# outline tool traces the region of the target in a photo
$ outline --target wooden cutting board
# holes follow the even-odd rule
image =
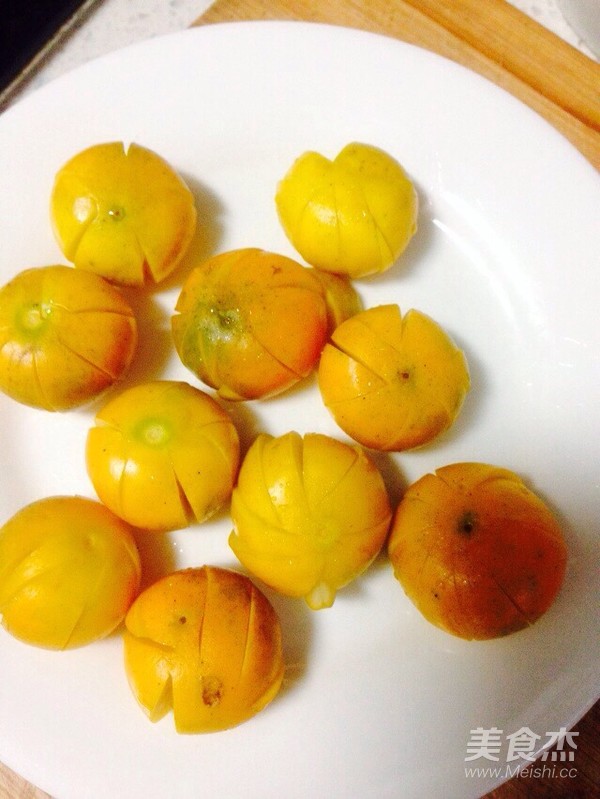
[[[586,56],[503,0],[217,0],[194,24],[203,24],[227,21],[268,19],[305,20],[342,25],[392,36],[423,47],[463,64],[503,87],[539,113],[561,132],[600,170],[600,64]]]
[[[503,0],[218,0],[196,21],[196,25],[228,21],[268,19],[304,20],[336,24],[388,35],[418,45],[463,64],[503,87],[543,116],[576,146],[596,168],[600,170],[600,65],[573,48]],[[575,728],[579,736],[576,757],[577,779],[533,779],[516,778],[490,794],[488,799],[559,799],[600,795],[600,704],[597,704]],[[46,795],[0,764],[0,799],[48,799]]]

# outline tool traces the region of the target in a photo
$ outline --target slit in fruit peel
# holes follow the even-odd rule
[[[305,442],[303,437],[299,434],[295,434],[290,438],[291,446],[291,450],[298,478],[298,482],[301,487],[304,506],[309,514],[311,510],[309,503],[305,485],[304,476],[305,461],[304,459],[305,451],[304,453]]]
[[[421,389],[417,393],[419,397],[425,397],[431,406],[433,412],[437,408],[437,414],[435,418],[443,419],[445,426],[440,429],[438,434],[445,431],[457,417],[463,402],[463,398],[458,402],[454,408],[444,402],[435,390],[430,389],[426,391]],[[412,415],[418,419],[418,412],[417,408],[425,403],[418,402]]]
[[[42,404],[47,408],[54,411],[56,408],[53,403],[50,402],[47,396],[40,377],[37,361],[37,353],[34,349],[31,353],[32,368],[34,376],[34,381],[38,391]]]
[[[278,524],[281,530],[288,532],[294,531],[286,522],[285,515],[285,509],[290,503],[286,499],[288,483],[292,482],[285,477],[286,469],[276,468],[277,479],[268,479],[265,470],[266,463],[272,458],[272,452],[265,452],[266,441],[261,439],[262,446],[259,461],[263,483]],[[304,507],[308,509],[302,476],[303,472],[303,438],[296,432],[291,432],[277,441],[277,463],[289,464],[288,473],[296,477],[296,483],[299,488],[298,492],[294,492],[297,501],[301,496],[304,500]],[[256,517],[260,519],[260,514],[255,512]],[[281,454],[284,444],[283,460]]]
[[[338,197],[338,181],[334,180],[332,184],[333,194],[333,199],[335,222],[336,244],[336,255],[338,259],[341,252],[341,247],[342,237],[340,217]]]
[[[243,656],[241,660],[240,667],[237,679],[239,684],[244,676],[244,671],[247,661],[249,651],[251,647],[250,635],[253,627],[253,623],[256,612],[256,589],[252,586],[250,594],[250,603],[247,616],[247,622],[245,634]]]
[[[73,622],[71,629],[62,647],[63,649],[68,647],[82,622],[89,608],[93,606],[97,591],[105,575],[107,567],[105,563],[104,567],[96,579],[93,586],[88,589],[87,595],[85,600],[82,604],[78,616]],[[107,634],[111,631],[109,630]]]
[[[117,379],[117,375],[111,373],[96,364],[88,358],[78,351],[66,344],[59,336],[58,341],[63,348],[92,369],[104,377],[108,379],[113,383]]]
[[[65,313],[73,315],[88,314],[102,314],[109,313],[118,316],[123,316],[126,318],[135,320],[135,316],[131,309],[127,311],[123,309],[116,308],[112,306],[95,305],[78,308],[71,308],[53,300],[49,303],[52,310],[57,309]]]
[[[136,462],[130,456],[125,448],[122,458],[110,458],[110,469],[113,474],[116,470],[115,465],[121,463],[121,469],[118,477],[117,496],[118,515],[122,515],[124,506],[123,497],[125,489],[125,480],[128,473],[135,472],[137,468]]]
[[[375,532],[383,526],[385,533],[381,533],[382,537],[386,537],[391,523],[390,517],[386,516],[374,520],[364,527],[357,529],[346,528],[346,530],[343,534],[349,546],[355,538],[364,543],[367,536],[370,536],[371,541],[375,535]],[[366,550],[371,548],[365,545],[361,549]],[[365,568],[370,565],[370,561]],[[373,559],[377,556],[376,552]]]
[[[336,253],[339,255],[340,249],[340,226],[337,200],[334,181],[332,188],[332,201],[333,209],[319,201],[314,199],[327,179],[325,179],[313,189],[304,206],[298,216],[294,233],[295,236],[303,226],[305,217],[310,210],[319,221],[328,224],[330,218],[333,216],[335,220]]]
[[[465,607],[463,600],[462,590],[457,579],[458,569],[457,564],[460,558],[460,554],[459,550],[461,550],[460,537],[455,537],[451,555],[451,566],[450,564],[452,584],[458,609],[457,618],[462,629],[466,619],[468,625],[469,614]]]
[[[333,485],[329,487],[327,491],[321,496],[316,506],[313,510],[315,513],[319,513],[319,509],[322,504],[327,501],[330,495],[334,493],[358,462],[359,456],[357,451],[351,446],[354,456],[353,460],[339,477]]]
[[[79,249],[82,241],[90,228],[98,218],[99,210],[98,199],[92,194],[90,190],[78,177],[74,172],[73,177],[77,179],[81,186],[79,192],[82,196],[76,199],[76,203],[85,203],[89,210],[77,230],[77,235],[70,241],[65,243],[65,255],[70,262],[76,263]]]
[[[140,256],[140,266],[139,271],[142,285],[149,283],[155,283],[157,282],[154,276],[154,270],[152,266],[138,234],[137,230],[133,229],[133,237]]]
[[[329,344],[337,349],[339,353],[340,353],[369,372],[382,383],[385,385],[389,382],[385,375],[379,374],[375,369],[373,365],[366,362],[361,359],[354,353],[347,349],[333,338],[329,341]],[[361,394],[356,396],[365,396],[378,388],[378,386],[365,394]]]
[[[174,481],[176,485],[183,515],[189,524],[200,523],[204,519],[198,518],[194,510],[172,462],[170,463]],[[208,519],[208,510],[206,515],[203,517]]]
[[[137,635],[131,628],[131,624],[126,624],[127,633],[130,635],[138,642],[161,652],[166,656],[170,656],[176,652],[175,647],[165,643],[163,643],[155,638],[143,635]],[[167,664],[167,668],[170,674],[171,667]]]
[[[306,292],[312,295],[316,295],[322,298],[323,296],[323,290],[320,284],[318,283],[313,286],[303,285],[298,285],[298,283],[291,282],[287,283],[280,283],[270,289],[271,291],[276,292],[288,290],[292,290],[295,292]],[[312,276],[311,271],[312,267],[302,267],[308,274]]]
[[[30,560],[35,563],[37,554],[43,549],[41,545],[11,564],[10,572],[13,574],[19,570],[24,570],[26,574],[5,599],[0,606],[0,614],[14,602],[24,591],[28,591],[31,586],[41,577],[52,574],[52,572],[60,572],[62,567],[60,564],[48,565],[33,571],[27,565]]]
[[[11,604],[23,594],[30,592],[36,593],[36,584],[41,580],[47,579],[49,575],[56,574],[61,575],[65,568],[65,564],[57,564],[39,569],[21,582],[18,587],[2,605],[0,609],[0,617],[2,612],[10,608]],[[72,627],[66,634],[65,638],[55,645],[57,649],[66,649],[72,637],[73,632],[86,608],[85,604],[80,613],[73,623]],[[22,560],[21,563],[28,561],[38,550],[36,549]]]
[[[209,594],[211,587],[211,570],[205,567],[204,572],[206,577],[205,584],[205,588],[202,599],[202,609],[198,616],[197,644],[198,650],[199,662],[203,663],[202,650],[202,644],[204,628],[204,624],[206,616]]]
[[[264,342],[256,336],[254,330],[252,330],[252,335],[267,355],[279,366],[285,371],[298,380],[300,380],[307,375],[302,374],[295,370],[287,364],[283,362],[279,356]]]
[[[153,722],[157,722],[167,714],[173,707],[173,683],[172,674],[169,673],[164,683],[162,692],[161,692],[155,705],[151,708],[144,708],[149,718]]]
[[[461,631],[465,620],[469,621],[469,615],[465,611],[462,599],[462,594],[457,579],[456,570],[454,566],[451,575],[453,588],[456,599],[456,603],[460,612],[457,615]]]
[[[378,217],[371,208],[367,194],[365,191],[364,184],[359,182],[359,189],[364,201],[365,207],[372,222],[372,226],[380,254],[381,264],[388,263],[391,265],[394,263],[394,251],[379,223]],[[382,242],[385,246],[385,252],[381,246]]]
[[[122,429],[119,425],[119,423],[114,420],[108,420],[103,418],[98,415],[94,421],[94,426],[97,428],[106,429],[115,431],[124,435]]]
[[[229,467],[230,461],[230,456],[229,451],[222,442],[219,435],[211,435],[210,428],[218,428],[220,426],[224,426],[226,430],[230,429],[230,421],[223,419],[215,419],[217,420],[207,422],[201,426],[198,430],[202,435],[205,440],[209,441],[214,450],[218,452],[225,464]]]
[[[499,590],[506,598],[513,607],[514,607],[518,614],[524,621],[529,627],[533,622],[509,593],[502,585],[495,576],[491,575],[492,580]]]
[[[290,220],[290,229],[296,234],[300,226],[304,216],[311,205],[315,202],[314,198],[317,193],[319,186],[316,186],[308,196],[304,204],[299,211],[295,220]]]

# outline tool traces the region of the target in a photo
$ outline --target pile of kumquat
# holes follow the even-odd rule
[[[535,622],[552,605],[565,577],[567,550],[559,524],[547,506],[509,469],[477,462],[444,465],[409,486],[395,508],[374,454],[407,452],[431,444],[454,424],[471,386],[467,358],[447,332],[424,312],[388,304],[363,308],[353,282],[395,268],[418,228],[418,195],[405,169],[389,154],[371,145],[351,142],[332,161],[315,151],[299,155],[274,189],[274,204],[281,226],[302,261],[252,246],[215,254],[193,265],[184,278],[171,318],[172,344],[191,382],[155,378],[123,389],[121,382],[137,357],[138,321],[124,292],[154,290],[183,263],[199,223],[193,194],[179,174],[158,154],[140,145],[109,141],[79,152],[57,170],[50,200],[50,224],[67,263],[24,268],[0,289],[0,390],[14,400],[46,412],[66,412],[108,395],[86,433],[85,464],[95,499],[72,496],[45,497],[21,509],[0,528],[0,613],[5,631],[29,644],[58,650],[87,645],[122,627],[125,670],[135,698],[153,722],[172,711],[177,732],[199,733],[226,729],[250,719],[276,697],[286,671],[280,619],[263,591],[244,573],[203,563],[166,574],[144,588],[135,531],[166,532],[204,523],[219,511],[231,514],[229,547],[247,572],[274,592],[303,599],[314,610],[332,607],[337,593],[361,575],[384,550],[398,582],[426,619],[462,639],[487,639],[515,632]],[[272,435],[258,430],[244,453],[228,403],[263,402],[308,381],[317,386],[324,407],[349,442],[318,433]]]

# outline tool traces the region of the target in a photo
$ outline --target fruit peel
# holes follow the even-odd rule
[[[230,546],[243,565],[273,589],[290,596],[303,597],[313,610],[333,605],[337,591],[363,573],[374,560],[384,543],[391,518],[391,510],[383,477],[361,447],[349,445],[321,434],[311,433],[301,436],[294,431],[276,438],[261,433],[250,448],[240,470],[238,483],[232,495],[231,512],[234,528],[229,539]]]
[[[395,574],[410,599],[429,621],[454,635],[468,639],[496,638],[526,628],[539,619],[552,605],[564,580],[567,560],[567,548],[558,520],[546,504],[513,471],[487,464],[469,462],[448,465],[418,479],[406,492],[397,509],[391,527],[388,550]]]
[[[418,197],[413,184],[402,166],[386,152],[371,145],[354,142],[345,146],[332,161],[313,151],[306,152],[297,158],[278,185],[275,200],[280,222],[289,240],[307,263],[322,270],[360,278],[385,271],[391,267],[406,248],[417,229]]]
[[[245,722],[272,701],[281,687],[285,668],[280,623],[272,606],[265,596],[246,576],[232,570],[209,566],[181,570],[166,576],[142,592],[127,614],[124,641],[125,668],[133,694],[151,721],[157,721],[172,709],[176,732],[189,734],[221,731]]]
[[[454,423],[470,387],[470,376],[465,356],[439,324],[421,311],[411,309],[403,316],[398,305],[388,304],[369,308],[353,316],[337,328],[324,348],[318,368],[318,383],[323,401],[342,430],[363,445],[377,450],[401,451],[426,445],[447,430]]]
[[[127,145],[116,141],[96,144],[74,155],[57,172],[51,194],[50,209],[53,232],[63,253],[77,268],[94,272],[117,284],[137,286],[163,281],[177,266],[185,254],[195,233],[197,217],[193,194],[178,173],[158,153],[134,143]]]

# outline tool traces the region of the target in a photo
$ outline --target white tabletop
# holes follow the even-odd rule
[[[14,102],[27,93],[68,71],[91,59],[141,40],[187,28],[196,19],[212,4],[212,0],[89,0],[90,8],[81,21],[61,37],[45,56],[10,95],[10,102]],[[591,54],[564,18],[555,0],[511,0],[512,4],[561,37],[587,54]]]

